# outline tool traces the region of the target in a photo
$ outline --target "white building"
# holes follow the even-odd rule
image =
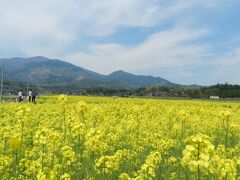
[[[220,97],[218,96],[210,96],[210,99],[220,99]]]

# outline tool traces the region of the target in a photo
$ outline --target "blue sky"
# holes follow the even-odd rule
[[[94,71],[105,74],[121,69],[132,73],[159,76],[174,82],[184,84],[199,84],[206,85],[227,82],[240,85],[240,22],[240,1],[236,0],[135,0],[87,0],[69,0],[65,1],[51,0],[34,1],[30,0],[0,0],[0,57],[15,57],[45,56],[51,58],[58,58]]]

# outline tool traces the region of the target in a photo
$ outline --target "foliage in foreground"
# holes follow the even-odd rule
[[[79,97],[67,97],[61,94],[56,101],[54,97],[48,97],[43,104],[28,104],[12,103],[0,105],[0,179],[116,179],[127,180],[134,179],[138,180],[147,179],[237,179],[240,175],[240,104],[234,103],[224,103],[193,101],[171,101],[135,99],[122,99]]]

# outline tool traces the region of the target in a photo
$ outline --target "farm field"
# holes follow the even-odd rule
[[[23,103],[8,103],[0,105],[0,179],[57,179],[118,179],[122,180],[181,179],[225,179],[229,180],[240,179],[240,104],[231,102],[190,101],[184,100],[134,99],[65,96],[57,96],[41,97],[37,104]]]

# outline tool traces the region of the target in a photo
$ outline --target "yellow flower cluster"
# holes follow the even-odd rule
[[[140,170],[136,173],[139,175],[135,178],[136,180],[141,179],[151,179],[155,178],[156,174],[155,172],[158,167],[158,166],[162,159],[161,158],[161,154],[158,152],[151,152],[149,156],[147,157],[146,162],[142,165]]]
[[[145,163],[141,166],[140,170],[139,170],[135,173],[134,174],[135,177],[133,178],[131,178],[127,175],[129,174],[124,173],[119,176],[119,179],[122,180],[128,179],[131,180],[143,180],[147,179],[151,180],[155,178],[156,176],[155,170],[156,171],[158,167],[158,166],[162,159],[161,156],[162,155],[158,152],[151,152],[147,157]]]
[[[80,179],[84,180],[97,179],[145,180],[170,179],[209,179],[213,180],[218,179],[239,180],[240,174],[240,104],[236,102],[222,102],[166,100],[131,98],[126,98],[88,97],[59,95],[42,97],[36,104],[28,103],[10,103],[0,104],[0,180],[17,179],[22,180],[26,179],[59,180]]]
[[[238,148],[234,149],[225,149],[227,148],[223,145],[219,145],[217,149],[212,144],[209,136],[201,134],[197,134],[196,136],[189,137],[186,141],[187,145],[184,151],[183,152],[183,157],[180,163],[184,166],[188,166],[189,170],[193,172],[198,172],[198,176],[202,173],[205,175],[213,174],[217,175],[219,179],[225,178],[230,179],[234,179],[237,175],[237,171],[239,156],[239,152],[240,152]],[[232,159],[226,158],[229,156],[233,156],[233,158]],[[225,151],[231,151],[230,153]]]
[[[58,96],[58,101],[61,103],[63,103],[67,101],[67,96],[63,94],[62,94]]]
[[[76,161],[75,154],[75,153],[72,149],[71,147],[67,146],[63,146],[61,149],[63,164],[69,166]]]
[[[189,167],[190,171],[195,172],[200,171],[206,175],[209,173],[210,159],[214,152],[214,148],[215,148],[212,144],[209,136],[201,134],[198,134],[195,136],[188,137],[186,141],[187,145],[184,151],[183,152],[183,157],[181,161],[181,164]]]
[[[77,111],[79,112],[83,112],[87,110],[87,106],[86,102],[82,101],[79,101],[77,104]]]
[[[85,139],[84,146],[86,150],[86,152],[90,153],[91,152],[95,153],[96,154],[102,154],[102,153],[107,151],[108,149],[108,145],[104,142],[103,137],[104,133],[100,130],[96,130],[95,128],[91,128],[87,134],[86,133]]]
[[[119,150],[112,156],[103,156],[101,157],[95,161],[95,165],[94,167],[97,173],[100,174],[110,174],[114,172],[114,171],[118,171],[121,164],[122,163],[124,163],[124,161],[131,158],[131,153],[127,150]]]

